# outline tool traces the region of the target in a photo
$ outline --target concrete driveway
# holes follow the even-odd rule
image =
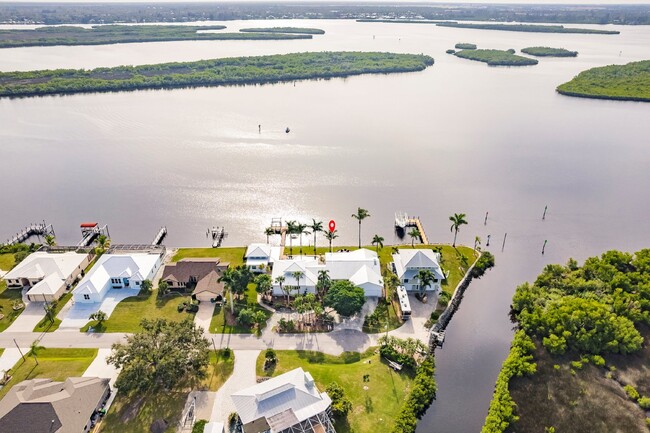
[[[58,330],[73,330],[78,332],[80,328],[88,323],[90,315],[100,310],[106,313],[109,318],[118,303],[129,297],[136,296],[140,290],[139,288],[124,288],[122,289],[110,289],[101,303],[74,303],[67,311],[67,313],[61,312],[59,315],[62,320]],[[73,298],[70,302],[74,302]],[[65,317],[61,317],[64,313]]]
[[[114,387],[115,381],[120,371],[114,366],[107,363],[106,358],[111,354],[111,349],[102,348],[104,349],[98,349],[98,353],[96,357],[83,374],[82,377],[90,377],[109,378],[111,387]]]
[[[206,334],[209,332],[209,329],[215,307],[215,304],[208,301],[201,301],[199,305],[199,309],[194,318],[194,323],[198,326],[203,328]]]
[[[0,372],[5,371],[9,371],[21,358],[20,351],[16,348],[6,348],[0,357]],[[24,355],[31,349],[27,348],[21,348]]]
[[[235,361],[234,368],[232,375],[216,393],[211,415],[209,420],[221,422],[227,425],[228,415],[236,410],[230,396],[235,392],[254,385],[257,383],[256,368],[256,360],[261,351],[259,350],[234,350]]]
[[[44,303],[40,302],[30,302],[25,304],[24,310],[7,329],[6,332],[32,332],[37,324],[45,317]]]

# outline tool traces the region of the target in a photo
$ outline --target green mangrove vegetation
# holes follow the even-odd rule
[[[571,258],[566,265],[547,265],[533,284],[526,283],[519,286],[514,294],[511,307],[511,316],[517,327],[511,350],[498,377],[493,397],[482,433],[525,432],[538,431],[540,426],[552,427],[563,432],[584,432],[579,426],[603,426],[602,431],[645,431],[644,397],[650,397],[650,379],[647,374],[650,357],[650,349],[644,339],[650,332],[650,249],[644,249],[634,254],[612,251],[587,259],[582,267]],[[516,421],[516,428],[509,428]]]
[[[544,25],[522,24],[484,24],[468,23],[446,22],[438,22],[437,26],[475,29],[488,30],[514,31],[519,32],[561,33],[599,34],[608,35],[620,34],[620,31],[579,28],[565,27],[561,25]]]
[[[477,49],[477,45],[476,44],[466,43],[458,43],[455,45],[455,49],[464,50],[473,50]]]
[[[455,55],[462,58],[486,63],[490,66],[525,66],[538,64],[537,60],[517,55],[513,53],[513,50],[475,49],[477,50],[464,50],[456,52]]]
[[[582,72],[568,82],[558,86],[557,91],[561,94],[571,96],[602,99],[624,100],[650,102],[650,60],[630,63],[624,65],[615,65],[593,68]]]
[[[94,45],[166,41],[199,40],[224,40],[243,39],[247,40],[292,39],[309,39],[312,35],[306,34],[292,34],[272,32],[260,33],[246,33],[234,32],[230,33],[208,32],[198,32],[208,30],[221,30],[227,28],[223,26],[191,26],[169,25],[105,25],[86,28],[71,26],[49,27],[41,27],[31,30],[0,30],[0,48],[65,45]]]
[[[174,63],[79,70],[64,69],[0,73],[0,97],[13,97],[61,94],[169,88],[195,86],[210,86],[266,83],[307,79],[341,77],[372,73],[391,73],[421,71],[434,63],[433,58],[425,55],[366,52],[307,52],[278,55],[216,59],[179,63]]]
[[[538,47],[529,47],[521,49],[521,52],[527,54],[539,57],[577,57],[578,53],[577,51],[572,51],[562,48]]]
[[[314,28],[287,27],[269,27],[267,28],[248,28],[240,29],[240,32],[257,33],[272,33],[295,34],[301,34],[320,35],[325,34],[325,30]]]

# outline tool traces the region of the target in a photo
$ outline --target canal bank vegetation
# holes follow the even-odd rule
[[[248,28],[240,29],[240,32],[268,33],[300,34],[319,35],[325,34],[325,30],[314,28],[288,27],[267,27],[265,28]]]
[[[375,347],[362,353],[345,352],[338,356],[328,355],[320,352],[304,351],[275,351],[275,362],[266,363],[266,354],[262,351],[257,360],[257,376],[262,377],[273,377],[299,367],[311,373],[322,392],[333,383],[339,384],[345,397],[352,405],[345,417],[335,415],[335,428],[338,433],[367,432],[389,432],[393,428],[395,420],[408,396],[414,388],[417,374],[410,370],[394,371],[380,355]]]
[[[8,48],[42,46],[104,45],[109,44],[196,40],[271,40],[308,39],[312,36],[308,33],[298,34],[291,34],[274,31],[246,33],[240,32],[223,33],[206,31],[222,30],[227,27],[219,25],[215,26],[147,25],[106,25],[87,28],[73,26],[41,27],[29,30],[19,29],[0,30],[0,48]]]
[[[577,51],[572,51],[562,48],[538,47],[529,47],[521,49],[521,52],[527,54],[539,57],[577,57],[578,53]]]
[[[646,432],[644,408],[650,396],[650,378],[647,368],[650,363],[650,351],[647,340],[650,332],[650,248],[633,254],[612,251],[587,259],[581,268],[572,258],[566,265],[547,265],[533,284],[525,283],[518,287],[512,301],[511,314],[518,328],[511,353],[499,377],[483,433],[518,432],[533,432],[544,426],[571,433],[588,432],[596,425],[603,425],[603,431]],[[520,358],[530,364],[522,370],[511,371],[511,357]],[[531,367],[534,360],[538,367]]]
[[[494,30],[504,31],[525,32],[548,33],[566,33],[589,34],[615,35],[620,33],[619,31],[581,28],[566,27],[562,25],[546,25],[524,24],[487,24],[469,23],[447,22],[440,22],[435,25],[446,27],[451,27],[469,29]]]
[[[486,63],[490,66],[527,66],[539,64],[536,59],[532,59],[514,54],[514,50],[477,49],[473,50],[463,50],[455,53],[456,56],[462,58]]]
[[[0,73],[0,97],[21,97],[42,95],[172,88],[254,84],[311,79],[342,77],[373,73],[391,73],[421,71],[434,63],[433,58],[423,55],[369,52],[314,52],[264,56],[215,59],[191,62],[105,68],[98,68],[90,70],[75,70],[65,69]]]
[[[582,72],[568,82],[558,86],[557,91],[562,95],[590,98],[650,102],[650,60],[634,62],[623,65],[615,65],[593,68]]]

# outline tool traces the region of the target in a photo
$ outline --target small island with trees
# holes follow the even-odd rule
[[[538,57],[577,57],[578,53],[577,51],[572,51],[562,48],[538,47],[528,47],[522,49],[521,52],[525,54],[532,55]]]
[[[524,283],[517,288],[512,300],[511,314],[517,330],[508,356],[498,377],[493,397],[482,433],[522,432],[552,432],[579,433],[591,431],[597,426],[599,431],[647,432],[649,422],[646,411],[650,409],[650,378],[647,373],[650,362],[650,347],[647,342],[650,334],[650,249],[644,249],[633,254],[611,250],[598,257],[588,258],[581,267],[573,258],[564,265],[548,265],[532,284]]]
[[[476,44],[468,43],[458,43],[455,45],[455,49],[462,50],[473,50],[477,49],[477,45]]]
[[[580,28],[566,27],[562,25],[548,25],[526,24],[485,24],[469,23],[447,22],[437,22],[436,26],[471,29],[490,30],[525,32],[552,33],[568,33],[589,34],[612,35],[620,34],[620,31]]]
[[[634,62],[623,65],[612,65],[593,68],[582,72],[568,82],[557,87],[557,92],[563,95],[590,98],[650,102],[650,60]]]
[[[314,28],[287,27],[269,27],[267,28],[246,28],[240,29],[240,32],[253,33],[271,33],[294,34],[299,34],[320,35],[325,34],[325,30]]]
[[[478,49],[472,49],[470,50],[462,50],[455,53],[456,56],[462,58],[486,63],[490,66],[528,66],[538,64],[538,60],[516,55],[514,50]]]
[[[31,30],[0,30],[0,48],[67,45],[94,45],[170,41],[197,40],[284,40],[291,39],[308,39],[312,38],[311,34],[292,32],[238,32],[222,33],[213,31],[226,29],[223,25],[204,26],[153,25],[102,25],[89,28],[73,26],[61,26],[41,27]]]
[[[307,52],[279,55],[215,59],[190,62],[118,67],[87,70],[77,70],[65,69],[0,73],[0,97],[21,97],[56,94],[63,94],[169,88],[196,86],[211,86],[253,84],[337,77],[376,73],[395,73],[420,71],[434,64],[433,58],[424,55],[370,52]]]

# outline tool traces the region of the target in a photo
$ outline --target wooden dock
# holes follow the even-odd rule
[[[160,245],[167,234],[167,229],[164,225],[159,231],[152,242],[153,243],[151,244],[156,246]]]
[[[44,237],[48,235],[55,236],[55,233],[52,224],[46,224],[44,220],[42,223],[31,224],[23,229],[14,236],[6,241],[3,245],[12,245],[24,242],[28,239],[33,236],[37,236]]]
[[[429,243],[428,239],[425,232],[422,224],[419,217],[413,217],[407,219],[407,224],[406,222],[407,227],[415,227],[418,231],[420,234],[420,239],[422,243],[423,244],[428,245]]]
[[[80,227],[81,228],[82,238],[80,242],[77,245],[78,248],[88,247],[95,239],[101,235],[108,237],[110,237],[107,225],[101,226],[97,223],[82,223]]]

